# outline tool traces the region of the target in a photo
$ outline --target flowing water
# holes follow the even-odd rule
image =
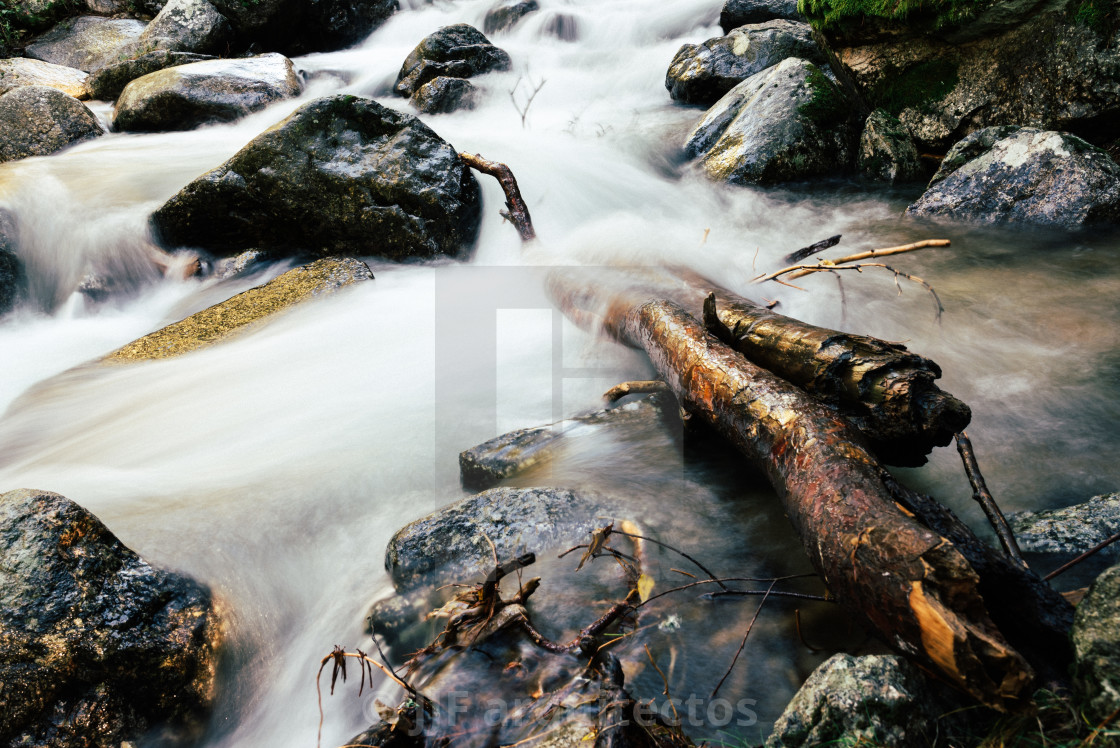
[[[541,268],[555,264],[686,264],[754,298],[780,299],[781,311],[815,322],[901,341],[943,365],[944,387],[974,407],[971,434],[990,485],[1007,510],[1062,506],[1117,487],[1119,243],[1111,236],[980,229],[903,220],[899,214],[916,191],[880,191],[844,181],[768,191],[710,184],[684,164],[679,145],[702,111],[671,104],[663,75],[678,45],[714,37],[720,0],[541,0],[541,10],[492,40],[511,54],[515,69],[478,80],[487,92],[476,110],[424,119],[455,147],[510,164],[519,179],[542,241],[528,256],[498,211],[503,199],[494,180],[482,178],[486,218],[470,261],[394,266],[369,259],[377,280],[296,310],[247,337],[177,359],[69,374],[25,395],[29,387],[268,277],[221,283],[151,278],[146,215],[192,179],[222,162],[262,130],[313,97],[343,90],[407,110],[389,91],[400,63],[420,38],[448,23],[480,24],[491,0],[414,1],[357,48],[295,60],[310,80],[306,95],[239,121],[186,133],[107,136],[57,155],[0,166],[0,204],[16,216],[35,304],[0,321],[0,490],[27,486],[60,492],[90,509],[149,561],[186,571],[210,585],[228,604],[232,627],[208,746],[313,745],[318,719],[313,678],[320,657],[334,645],[362,646],[367,605],[390,588],[382,566],[386,540],[401,525],[459,497],[457,453],[508,429],[544,423],[593,407],[607,386],[650,374],[639,355],[562,323],[541,291]],[[762,480],[724,453],[682,456],[662,434],[635,433],[574,447],[536,479],[614,492],[643,527],[698,554],[719,573],[767,576],[808,570],[780,510]],[[811,653],[792,633],[792,605],[776,604],[763,614],[722,695],[751,699],[758,723],[723,727],[721,715],[690,731],[697,738],[759,739],[806,674],[828,653]],[[676,696],[709,694],[733,656],[755,603],[697,600],[685,595],[657,615],[683,621],[655,646]],[[843,299],[832,277],[805,278],[803,291],[776,285],[748,287],[751,277],[779,266],[783,254],[838,232],[850,252],[930,237],[950,237],[953,247],[902,256],[891,263],[932,283],[947,310],[939,321],[928,292],[881,270],[845,277]],[[925,468],[902,471],[907,482],[933,493],[980,526],[954,451],[942,448]],[[371,699],[346,689],[328,702],[323,745],[338,745],[375,719]],[[73,290],[89,270],[130,281],[134,292],[96,307]],[[833,616],[805,607],[806,637],[821,646],[861,646]],[[628,680],[648,697],[661,691],[660,678],[633,657]],[[680,560],[666,557],[662,585]]]

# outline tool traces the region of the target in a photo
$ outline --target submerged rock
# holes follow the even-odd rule
[[[140,77],[127,84],[118,98],[114,112],[114,126],[121,131],[157,131],[188,130],[207,123],[233,121],[277,101],[296,96],[302,91],[302,85],[290,60],[275,52],[250,58],[210,60],[167,68]]]
[[[773,20],[768,22],[734,29],[727,36],[709,40],[701,44],[685,44],[677,52],[666,74],[665,85],[674,100],[690,104],[711,105],[740,82],[790,57],[801,58],[817,64],[826,64],[826,57],[812,38],[811,28],[806,23],[787,20]]]
[[[1120,566],[1114,566],[1100,575],[1091,586],[1087,595],[1077,607],[1072,634],[1072,639],[1075,652],[1074,677],[1075,696],[1089,722],[1095,725],[1113,716],[1120,708],[1120,647],[1117,642],[1120,629]]]
[[[410,99],[419,111],[426,113],[448,113],[462,109],[473,109],[476,103],[478,95],[478,88],[468,80],[441,76],[430,81],[421,86]]]
[[[146,26],[143,22],[129,19],[110,19],[97,16],[81,16],[63,21],[25,48],[26,57],[91,72],[133,54],[137,47],[138,41]]]
[[[922,180],[925,175],[918,153],[908,132],[899,120],[881,109],[877,109],[867,118],[860,138],[858,154],[858,169],[866,178],[892,183]]]
[[[15,224],[8,212],[0,208],[0,315],[5,314],[13,309],[20,293],[22,282],[22,265],[16,253],[17,237]]]
[[[1035,512],[1019,512],[1008,515],[1009,524],[1021,549],[1025,552],[1042,553],[1077,554],[1086,551],[1105,540],[1120,530],[1120,492],[1095,496],[1086,502],[1058,509]],[[1104,556],[1120,557],[1120,544],[1113,544],[1099,552]]]
[[[291,270],[264,284],[236,295],[229,299],[154,332],[120,348],[101,359],[100,363],[122,363],[174,357],[227,340],[251,329],[273,315],[315,297],[330,294],[342,288],[374,277],[364,262],[352,259],[325,258]]]
[[[232,24],[239,48],[256,47],[292,55],[339,49],[363,40],[395,12],[399,9],[399,0],[211,0],[212,5]]]
[[[159,726],[169,742],[198,737],[212,702],[217,648],[221,639],[221,623],[209,590],[184,575],[153,568],[119,541],[96,517],[62,496],[42,491],[20,490],[0,494],[0,740],[4,745],[115,746],[142,738],[151,729]]]
[[[0,60],[0,95],[23,86],[46,86],[57,89],[76,98],[88,98],[86,87],[87,73],[78,69],[27,58],[11,58]]]
[[[57,89],[43,86],[25,86],[0,95],[0,162],[50,154],[72,144],[100,136],[104,130],[94,114],[78,100]]]
[[[797,7],[797,0],[727,0],[721,11],[719,21],[721,27],[725,34],[730,33],[734,29],[747,24],[758,24],[776,19],[799,20],[804,20]]]
[[[485,575],[493,566],[492,550],[484,535],[494,543],[499,559],[512,559],[527,551],[540,552],[549,549],[563,550],[587,539],[589,533],[609,520],[602,519],[606,511],[600,501],[566,489],[546,488],[496,488],[460,500],[404,527],[393,536],[386,551],[385,565],[398,591],[406,591],[420,585],[435,586],[451,582],[461,582]]]
[[[226,255],[251,247],[281,251],[378,255],[398,259],[460,253],[473,241],[480,221],[480,189],[469,169],[459,160],[457,151],[416,118],[360,97],[340,95],[312,101],[252,141],[223,165],[192,182],[152,215],[152,226],[166,245],[199,247]]]
[[[86,85],[90,98],[104,100],[115,100],[120,94],[128,83],[136,79],[166,68],[214,59],[212,56],[192,53],[162,50],[156,50],[139,56],[108,65],[88,77]]]
[[[509,70],[512,64],[508,54],[494,45],[478,30],[466,24],[458,24],[442,28],[427,37],[408,55],[396,79],[395,90],[400,96],[411,97],[424,84],[438,77],[468,78],[495,70]]]
[[[540,9],[537,0],[501,0],[485,14],[483,29],[486,34],[503,32],[513,27],[525,16]]]
[[[961,220],[995,223],[1009,222],[1042,224],[1074,228],[1095,222],[1120,220],[1120,167],[1102,150],[1075,136],[1058,132],[1016,127],[993,127],[978,131],[960,141],[946,156],[925,193],[906,210],[909,215],[940,216]]]
[[[855,657],[841,653],[832,656],[812,673],[785,709],[764,748],[794,748],[827,745],[863,744],[895,748],[910,748],[934,744],[934,736],[945,735],[951,711],[960,707],[948,688],[933,681],[904,658],[897,656],[870,655]]]
[[[150,49],[215,54],[223,52],[233,39],[233,30],[228,21],[208,0],[170,0],[147,27],[139,39],[139,48],[146,51]]]
[[[855,137],[848,100],[815,64],[796,58],[790,58],[738,84],[711,108],[688,137],[685,147],[687,155],[701,160],[701,167],[711,179],[736,183],[773,183],[839,173],[850,168]]]

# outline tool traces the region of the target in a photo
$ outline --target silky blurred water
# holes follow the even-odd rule
[[[989,485],[1007,510],[1065,505],[1117,487],[1118,248],[1115,236],[976,228],[903,220],[900,213],[917,190],[888,191],[842,182],[761,191],[710,184],[684,164],[679,145],[702,110],[672,105],[662,80],[678,45],[714,37],[720,0],[540,0],[542,9],[492,40],[511,54],[514,70],[479,78],[484,94],[476,110],[422,118],[455,147],[508,163],[517,175],[541,240],[525,255],[515,231],[497,213],[504,199],[494,180],[482,178],[485,219],[471,260],[396,267],[369,257],[377,280],[293,311],[250,335],[179,359],[55,375],[265,279],[267,275],[231,282],[162,280],[147,270],[154,252],[145,217],[190,180],[221,163],[257,134],[313,97],[344,90],[408,111],[390,88],[402,60],[421,38],[443,25],[464,21],[480,27],[491,0],[408,4],[358,48],[296,59],[309,81],[306,95],[231,124],[166,135],[109,135],[53,156],[0,165],[0,205],[15,214],[34,302],[0,322],[0,491],[28,486],[62,493],[92,510],[147,560],[191,573],[216,589],[231,613],[230,639],[208,746],[312,745],[318,721],[313,677],[319,660],[333,645],[364,646],[363,619],[369,602],[389,589],[382,559],[387,538],[401,525],[459,497],[457,453],[506,430],[551,421],[598,405],[598,394],[622,379],[649,375],[640,356],[562,323],[541,290],[541,269],[553,264],[684,264],[805,320],[900,341],[941,363],[945,388],[973,406],[971,434]],[[762,480],[719,449],[681,459],[680,449],[658,432],[640,432],[578,444],[541,473],[521,479],[576,485],[613,493],[647,529],[697,552],[718,572],[746,576],[807,571],[780,508]],[[823,653],[811,653],[792,632],[792,605],[777,604],[763,614],[723,695],[756,700],[757,725],[692,729],[696,739],[757,740]],[[684,624],[655,647],[678,664],[670,674],[674,695],[708,694],[729,663],[755,605],[749,601],[698,601],[685,594],[673,610]],[[834,277],[804,278],[802,290],[749,280],[781,265],[781,255],[838,232],[845,236],[835,254],[943,236],[953,245],[892,259],[890,264],[932,283],[946,309],[939,321],[929,292],[884,270],[845,276],[842,297]],[[901,471],[907,481],[947,502],[980,527],[955,452],[942,448],[925,468]],[[370,699],[345,689],[328,702],[323,745],[337,745],[375,720]],[[74,290],[90,270],[129,280],[132,293],[95,307]],[[835,617],[808,607],[806,636],[822,646],[859,645]],[[638,691],[660,692],[660,679],[635,658],[627,673]],[[574,39],[552,35],[560,17]],[[568,595],[577,579],[556,583]]]

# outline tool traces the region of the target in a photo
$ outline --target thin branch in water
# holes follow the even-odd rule
[[[616,529],[614,533],[651,542],[672,552],[674,552],[688,560],[695,565],[702,571],[708,575],[709,579],[720,585],[724,590],[728,589],[711,571],[697,560],[688,554],[668,544],[650,537],[634,533],[630,533]]]
[[[787,255],[783,259],[784,261],[791,264],[800,262],[808,257],[837,245],[842,237],[842,235],[835,235],[795,251]]]
[[[808,643],[803,634],[801,623],[800,610],[799,608],[794,610],[795,629],[798,637],[802,644],[812,653],[817,653],[821,651],[821,649],[814,647]]]
[[[773,587],[777,580],[775,580],[770,586],[752,617],[739,647],[727,671],[721,679],[711,694],[711,698],[715,698],[723,684],[732,671],[746,645],[747,640],[760,613],[766,602]]]
[[[495,177],[502,188],[506,198],[507,218],[517,229],[523,242],[529,242],[537,237],[528,208],[522,197],[516,179],[511,170],[506,164],[485,159],[481,155],[462,152],[458,157],[468,166],[482,173]]]
[[[973,491],[973,498],[982,508],[1008,556],[1022,566],[1027,567],[1013,533],[1006,519],[989,490],[982,475],[970,440],[965,432],[961,431],[955,435],[957,448],[962,460],[965,471]]]
[[[752,282],[759,283],[777,279],[784,275],[790,275],[790,279],[795,279],[831,267],[871,259],[914,251],[930,247],[941,247],[950,245],[950,240],[939,239],[921,241],[895,247],[877,249],[855,254],[832,260],[822,260],[816,265],[807,265],[795,264],[775,272],[755,278]]]
[[[624,382],[611,388],[603,395],[603,399],[608,403],[612,403],[630,394],[636,394],[657,393],[671,391],[665,382],[658,380],[638,380],[632,381]]]
[[[664,685],[663,695],[669,697],[668,702],[673,710],[674,718],[679,723],[679,717],[673,700],[670,694],[669,684],[666,676],[659,666],[658,666],[649,649],[648,644],[644,644],[644,649],[651,664],[662,680]]]
[[[527,74],[523,77],[519,77],[513,88],[509,90],[509,94],[514,107],[520,116],[523,129],[526,127],[527,114],[533,101],[546,82],[546,79],[541,78],[540,82],[534,85],[531,77]],[[516,93],[523,80],[526,80],[526,86],[533,88],[527,96],[523,104],[518,102]]]

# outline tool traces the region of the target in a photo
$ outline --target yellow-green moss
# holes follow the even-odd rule
[[[846,23],[857,22],[863,18],[871,17],[934,29],[949,27],[965,23],[991,4],[990,0],[799,0],[798,7],[814,27],[823,30],[842,26]]]
[[[919,108],[925,104],[943,99],[957,86],[959,80],[957,64],[951,61],[943,59],[936,59],[915,64],[901,70],[892,67],[885,72],[880,82],[870,90],[868,97],[873,107],[880,108],[897,117],[904,109]]]

